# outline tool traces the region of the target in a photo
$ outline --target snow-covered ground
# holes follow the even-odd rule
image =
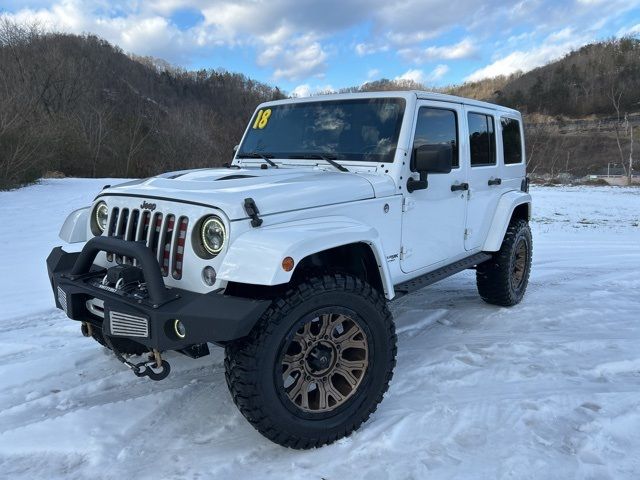
[[[0,477],[12,479],[101,478],[209,479],[238,478],[310,479],[463,478],[565,479],[570,478],[640,478],[640,188],[534,188],[534,263],[529,290],[522,304],[508,310],[484,304],[476,294],[473,272],[465,272],[392,304],[398,327],[399,351],[396,373],[388,394],[376,413],[358,432],[332,446],[305,452],[284,449],[264,439],[237,413],[224,382],[221,349],[198,361],[171,354],[172,375],[162,383],[136,378],[99,345],[80,336],[79,326],[55,309],[43,263],[51,247],[60,244],[56,233],[69,211],[88,202],[107,180],[53,180],[0,195]]]

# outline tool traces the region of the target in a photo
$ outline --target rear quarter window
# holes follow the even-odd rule
[[[521,163],[523,159],[522,148],[522,144],[520,122],[516,119],[501,117],[502,137],[505,164],[516,164]]]
[[[471,167],[496,165],[495,133],[494,122],[493,116],[479,113],[468,113],[468,118],[469,138]]]

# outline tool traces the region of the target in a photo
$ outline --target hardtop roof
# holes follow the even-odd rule
[[[290,103],[299,103],[329,101],[364,98],[374,98],[397,97],[406,98],[413,97],[417,99],[439,101],[480,107],[507,113],[521,115],[518,111],[510,108],[487,102],[451,95],[434,92],[415,90],[409,90],[405,91],[392,91],[370,92],[326,94],[309,97],[291,98],[281,100],[266,102],[262,105],[274,105]]]

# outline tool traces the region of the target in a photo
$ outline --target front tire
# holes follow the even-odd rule
[[[491,304],[503,306],[513,306],[521,301],[527,288],[531,268],[532,250],[532,236],[528,223],[524,220],[517,220],[509,225],[500,250],[494,254],[493,258],[477,266],[476,275],[478,292],[484,301]]]
[[[227,345],[225,363],[227,383],[234,401],[243,415],[264,436],[283,446],[299,449],[318,447],[349,435],[368,419],[382,399],[392,377],[396,354],[396,336],[393,322],[384,297],[369,285],[353,276],[336,274],[309,279],[275,300],[247,337]]]

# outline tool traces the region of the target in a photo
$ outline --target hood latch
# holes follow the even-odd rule
[[[263,221],[259,216],[259,211],[257,206],[255,202],[252,198],[246,198],[244,201],[244,208],[248,216],[252,219],[251,222],[252,227],[256,228],[262,225]]]

